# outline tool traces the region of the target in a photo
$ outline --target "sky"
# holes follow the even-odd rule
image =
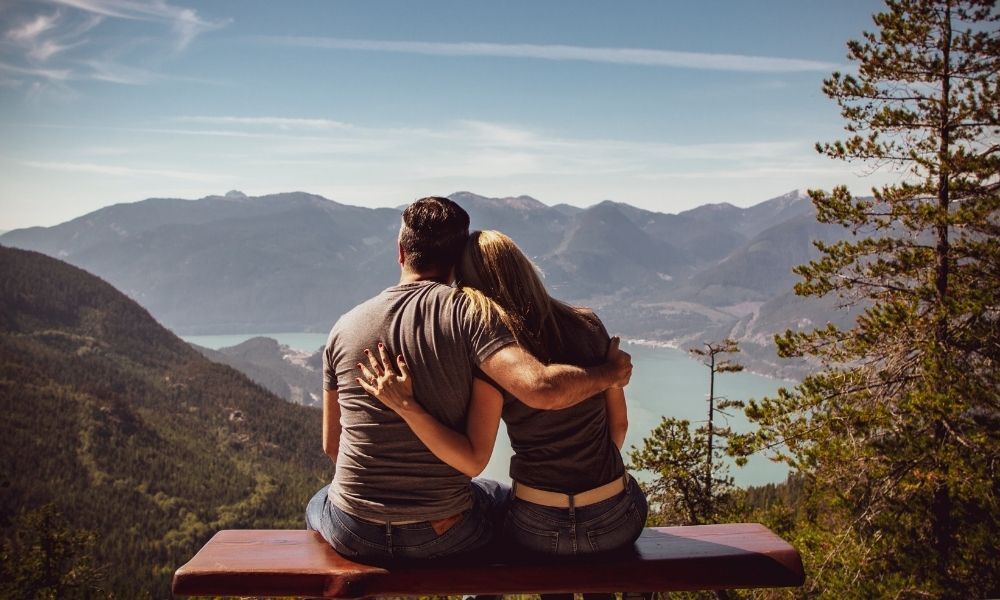
[[[397,206],[423,196],[465,191],[498,197],[528,194],[548,204],[590,205],[608,199],[671,214],[713,201],[748,206],[793,190],[847,185],[859,194],[898,176],[859,164],[840,163],[816,154],[814,143],[843,138],[843,122],[836,104],[821,93],[822,78],[853,68],[846,56],[846,42],[873,28],[871,16],[882,8],[878,0],[654,1],[357,1],[276,2],[272,1],[0,0],[0,230],[60,223],[110,204],[156,197],[198,198],[235,189],[251,195],[301,190],[360,206]]]

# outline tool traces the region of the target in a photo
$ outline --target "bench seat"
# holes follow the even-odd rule
[[[217,533],[191,560],[176,571],[173,581],[173,593],[188,596],[295,596],[337,598],[389,596],[579,592],[627,592],[697,590],[800,586],[805,577],[798,552],[790,545],[761,524],[718,524],[697,526],[646,528],[632,551],[597,560],[525,561],[497,564],[440,564],[386,569],[352,562],[338,555],[316,532],[301,530],[224,530]]]

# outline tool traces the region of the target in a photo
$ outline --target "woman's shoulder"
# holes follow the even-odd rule
[[[595,312],[589,308],[573,307],[572,318],[564,321],[561,329],[564,347],[574,349],[570,352],[571,356],[562,358],[571,362],[586,361],[592,360],[597,357],[604,357],[610,338],[602,322]]]
[[[607,337],[606,328],[601,320],[595,312],[590,307],[575,307],[574,309],[580,320],[590,332],[602,334]]]

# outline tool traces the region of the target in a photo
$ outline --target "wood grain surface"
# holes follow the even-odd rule
[[[339,598],[378,596],[578,592],[668,591],[800,586],[805,578],[798,551],[761,524],[722,524],[684,527],[647,528],[632,549],[610,555],[568,560],[519,556],[501,563],[469,563],[456,559],[426,565],[385,568],[360,564],[341,557],[316,532],[300,530],[224,530],[216,534],[190,561],[175,572],[172,589],[176,595],[297,596]]]

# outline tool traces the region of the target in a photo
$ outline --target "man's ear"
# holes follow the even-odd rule
[[[401,244],[402,243],[397,242],[398,260],[398,264],[403,267],[405,260],[405,252]]]

